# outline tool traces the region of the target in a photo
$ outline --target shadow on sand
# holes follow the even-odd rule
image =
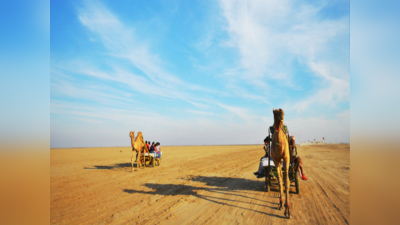
[[[127,168],[131,168],[131,163],[118,163],[120,164],[108,165],[96,165],[92,167],[84,167],[84,169],[99,169],[106,170],[104,169],[111,170]],[[135,168],[137,167],[137,163],[135,162],[134,161],[133,167]]]
[[[188,178],[184,178],[182,179],[198,182],[202,182],[211,187],[198,187],[181,184],[165,184],[147,183],[143,185],[154,190],[150,191],[142,191],[130,189],[123,189],[123,192],[133,194],[137,193],[141,194],[158,195],[163,195],[167,196],[169,195],[176,196],[181,195],[192,196],[206,200],[214,203],[238,208],[280,218],[285,218],[285,217],[255,210],[236,205],[230,204],[231,202],[248,204],[271,208],[272,209],[277,209],[278,203],[267,201],[263,199],[263,194],[260,193],[260,198],[253,198],[246,195],[246,191],[252,191],[265,192],[265,187],[263,186],[264,180],[262,178],[262,182],[241,178],[206,176],[195,176]],[[205,191],[219,194],[236,196],[232,199],[231,199],[200,194],[198,192],[200,191]],[[236,197],[247,198],[249,202],[236,200]],[[270,207],[261,203],[268,203],[277,206],[275,207]],[[280,199],[277,197],[271,197],[274,198]]]

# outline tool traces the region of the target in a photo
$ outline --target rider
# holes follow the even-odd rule
[[[299,162],[299,170],[301,177],[301,179],[306,181],[309,179],[305,176],[302,163],[302,160],[299,155],[298,157],[297,155],[297,148],[294,148],[296,146],[295,142],[295,138],[294,136],[290,136],[289,141],[291,149],[292,155],[293,153],[292,159],[294,160],[291,160],[294,165],[298,162]],[[294,151],[295,149],[296,149],[296,151]]]
[[[264,165],[263,165],[265,160],[267,166],[268,164],[268,151],[270,147],[269,145],[270,139],[270,138],[268,135],[264,140],[265,145],[264,146],[265,154],[260,160],[259,168],[257,172],[254,172],[254,175],[256,175],[258,179],[259,178],[265,177],[266,170],[265,169]],[[273,164],[272,160],[271,163]]]

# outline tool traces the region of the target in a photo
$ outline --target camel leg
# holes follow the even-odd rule
[[[289,219],[290,217],[290,212],[289,195],[290,182],[289,179],[289,159],[285,159],[287,160],[284,160],[284,166],[283,164],[284,170],[284,175],[285,191],[285,195],[286,199],[285,204],[285,217],[286,215]]]
[[[132,162],[131,172],[133,172],[133,156],[135,153],[135,151],[132,151],[131,164]]]
[[[280,196],[280,202],[278,208],[280,210],[281,210],[283,206],[283,195],[282,178],[282,169],[280,165],[281,164],[280,161],[277,161],[276,164],[274,159],[274,163],[276,167],[278,179],[279,190]]]
[[[138,156],[139,160],[137,162],[137,169],[141,168],[142,166],[141,156],[141,152],[139,151],[138,151]]]
[[[139,171],[138,170],[140,167],[140,161],[138,162],[139,161],[136,162],[137,164],[135,171]],[[140,155],[138,151],[137,150],[136,153],[138,154],[138,158]]]
[[[142,166],[142,162],[144,164],[143,167],[144,170],[146,166],[145,163],[145,159],[144,154],[142,151],[140,154],[141,159],[140,157],[140,162]],[[143,158],[142,156],[143,153]]]

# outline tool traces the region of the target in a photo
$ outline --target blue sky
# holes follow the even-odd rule
[[[0,143],[22,144],[21,137],[21,130],[27,135],[27,143],[49,143],[49,138],[50,134],[49,129],[50,125],[48,112],[50,107],[49,95],[50,89],[49,83],[50,65],[50,9],[48,0],[30,1],[16,0],[14,1],[0,1],[0,100],[1,104],[0,117]]]
[[[121,1],[50,1],[50,147],[129,146],[129,131],[142,131],[146,140],[159,141],[163,145],[257,144],[261,144],[273,120],[272,108],[281,108],[285,110],[285,121],[292,135],[297,137],[298,142],[324,138],[329,142],[350,142],[349,14],[349,1]]]

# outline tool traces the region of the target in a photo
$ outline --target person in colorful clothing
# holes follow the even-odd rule
[[[158,141],[156,145],[157,153],[157,157],[161,159],[162,152],[161,152],[160,148],[160,144]]]
[[[302,180],[308,181],[308,178],[305,176],[303,167],[302,160],[300,156],[297,156],[297,148],[294,147],[296,146],[295,142],[295,138],[294,136],[290,136],[289,139],[289,144],[292,154],[292,160],[291,160],[293,167],[298,161],[299,165],[299,169],[300,175]],[[296,151],[294,150],[296,149]]]
[[[149,153],[154,153],[155,151],[155,144],[153,141],[150,147]]]
[[[148,150],[150,150],[150,141],[146,141],[146,145]]]

